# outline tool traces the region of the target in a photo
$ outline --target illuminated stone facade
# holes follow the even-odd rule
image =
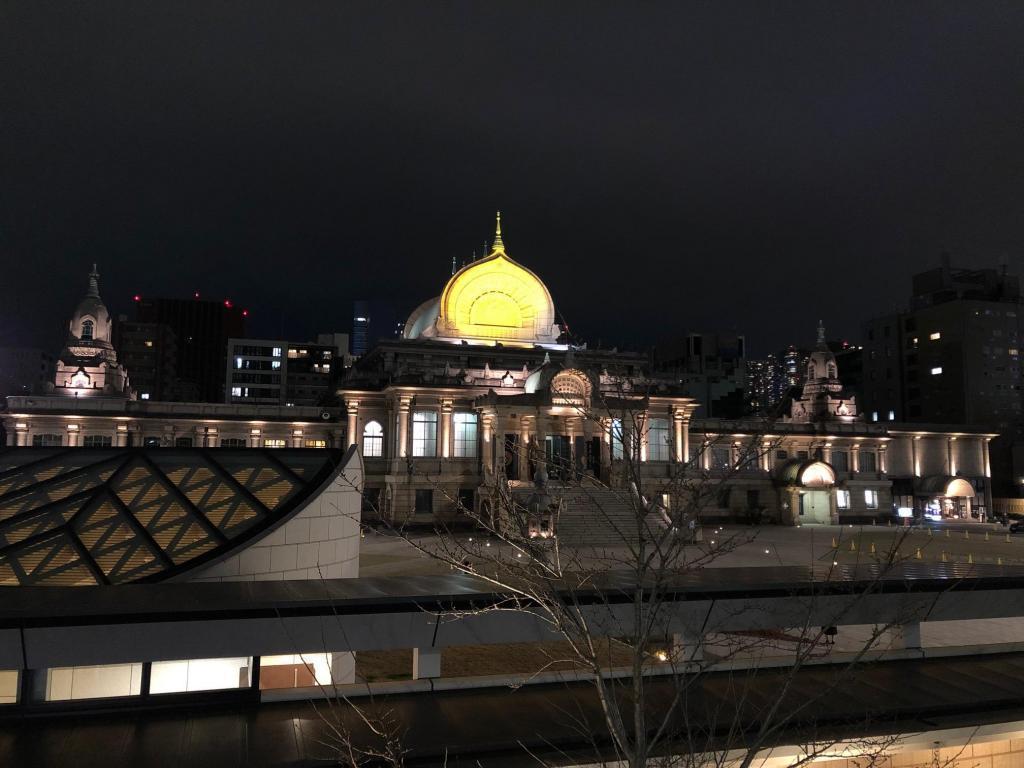
[[[55,394],[73,397],[113,396],[130,398],[135,397],[129,386],[128,374],[118,362],[116,353],[111,342],[112,321],[108,311],[99,294],[99,275],[94,264],[86,296],[80,301],[70,320],[66,345],[57,360],[54,387]]]

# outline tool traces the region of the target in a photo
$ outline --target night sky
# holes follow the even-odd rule
[[[0,5],[0,343],[58,346],[60,330],[85,288],[90,263],[99,261],[103,296],[113,312],[131,312],[131,294],[228,298],[251,311],[250,335],[301,337],[350,327],[353,298],[391,299],[403,313],[441,290],[453,258],[468,259],[493,232],[494,210],[501,208],[508,253],[543,277],[572,330],[591,342],[638,344],[692,329],[745,332],[756,355],[791,342],[810,344],[819,316],[835,337],[857,338],[861,321],[906,301],[911,273],[938,264],[943,249],[960,265],[1024,267],[1024,2],[597,3],[279,2],[4,2]]]

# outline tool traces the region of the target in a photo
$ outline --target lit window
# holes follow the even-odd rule
[[[59,701],[117,697],[139,695],[141,691],[142,673],[142,663],[122,664],[53,668],[47,670],[46,687],[46,701]]]
[[[363,436],[363,453],[364,457],[382,457],[383,453],[383,430],[381,424],[376,421],[370,421],[365,425]]]
[[[277,360],[271,362],[271,366],[273,370],[277,370],[281,368],[281,361]]]
[[[612,457],[614,459],[620,460],[624,458],[623,430],[621,419],[612,419],[610,429],[611,433]]]
[[[929,339],[933,341],[942,339],[941,338],[941,332],[933,332],[929,334]]]
[[[940,365],[936,367],[932,367],[930,373],[931,371],[931,375],[941,375],[943,371],[943,369]]]
[[[283,439],[268,438],[264,440],[264,447],[271,448],[284,448],[287,442]]]
[[[871,420],[875,422],[879,421],[878,420],[878,413],[877,411],[873,411],[871,415]]]
[[[19,674],[18,670],[12,670],[5,669],[0,671],[0,705],[7,704],[14,704],[18,703],[19,680]]]
[[[223,689],[233,689],[249,687],[251,678],[251,659],[243,658],[197,659],[178,661],[163,661],[153,662],[151,666],[150,692],[154,694]]]
[[[149,400],[150,398],[150,393],[145,392],[140,394],[140,398],[143,400]]]
[[[432,411],[418,411],[413,414],[413,430],[412,453],[413,457],[431,457],[436,456],[437,413]]]
[[[237,397],[242,397],[242,389],[240,386],[236,386],[231,388],[231,392],[232,396]]]
[[[836,491],[837,509],[846,510],[850,508],[850,490],[847,490],[840,489]]]
[[[145,340],[144,343],[146,347],[152,348],[153,346],[153,341],[151,340]]]
[[[272,356],[275,357],[281,357],[282,355],[282,348],[278,347],[274,347],[272,350]]]
[[[651,461],[667,461],[670,457],[670,449],[669,420],[660,418],[651,418],[648,422],[648,441],[647,458]]]
[[[306,439],[303,445],[307,448],[326,448],[326,440],[322,439]]]
[[[235,360],[235,368],[240,370],[243,366],[243,361],[241,357],[236,357]]]
[[[85,320],[82,324],[81,340],[92,340],[94,337],[94,324],[92,320]]]
[[[895,415],[894,410],[889,410],[888,415],[888,419],[889,421],[893,421],[895,419]]]
[[[460,412],[453,414],[454,436],[454,457],[477,457],[477,442],[478,420],[476,413]]]
[[[878,491],[869,489],[864,491],[865,506],[869,509],[878,509]]]

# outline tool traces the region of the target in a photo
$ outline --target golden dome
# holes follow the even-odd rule
[[[452,276],[441,294],[436,322],[433,327],[415,335],[423,337],[488,343],[527,344],[555,344],[560,330],[556,326],[553,300],[545,285],[533,272],[514,261],[507,254],[502,240],[499,213],[494,243],[489,255],[464,267]]]

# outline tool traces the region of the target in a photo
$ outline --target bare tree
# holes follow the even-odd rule
[[[589,420],[615,453],[614,472],[603,481],[581,472],[578,462],[544,454],[536,444],[522,457],[534,466],[532,489],[510,481],[499,468],[487,489],[489,511],[464,510],[483,534],[470,536],[439,523],[431,537],[415,536],[397,520],[387,528],[424,556],[477,579],[501,599],[474,611],[438,610],[439,620],[455,622],[480,611],[515,611],[529,614],[544,625],[565,651],[565,658],[538,658],[537,674],[568,664],[576,678],[588,681],[599,704],[599,728],[582,712],[564,711],[565,722],[576,726],[581,741],[592,744],[595,765],[648,766],[754,766],[780,739],[802,733],[804,748],[794,767],[832,753],[837,739],[816,733],[815,710],[878,655],[894,627],[922,617],[910,614],[870,628],[863,639],[829,667],[829,682],[808,698],[794,691],[801,670],[832,655],[835,627],[843,623],[844,613],[834,613],[826,624],[816,622],[820,586],[836,578],[837,557],[807,564],[801,614],[785,630],[737,632],[719,616],[681,618],[682,598],[695,579],[719,559],[756,540],[758,529],[698,536],[719,494],[776,447],[769,438],[773,420],[765,420],[731,451],[729,467],[714,472],[698,459],[713,447],[707,438],[695,448],[693,461],[673,461],[669,473],[654,478],[645,471],[641,448],[646,427],[647,393],[622,390],[587,402],[566,402],[577,418]],[[900,550],[906,533],[897,532],[887,550],[863,559],[872,565],[873,580],[845,609],[851,616],[907,556]],[[573,516],[588,515],[588,525],[613,532],[614,543],[594,544],[565,537]],[[860,740],[855,751],[868,767],[894,743],[893,738]],[[713,676],[715,686],[729,694],[725,703],[712,704],[704,690]],[[766,699],[757,683],[771,677],[773,694]],[[387,724],[367,723],[374,732],[391,734]],[[754,600],[735,611],[757,611]],[[340,744],[349,745],[348,734],[339,734]]]

